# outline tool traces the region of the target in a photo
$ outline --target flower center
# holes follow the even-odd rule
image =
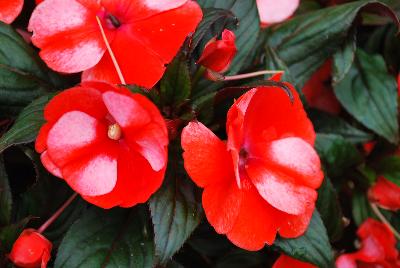
[[[108,137],[113,140],[119,140],[121,138],[122,134],[122,130],[118,123],[114,123],[116,124],[109,125],[108,130]]]
[[[248,152],[244,149],[242,148],[239,153],[239,166],[240,168],[244,168],[245,165],[247,161],[248,157]]]
[[[112,29],[116,29],[120,27],[121,26],[121,22],[113,15],[109,13],[106,16],[106,23],[108,28]]]

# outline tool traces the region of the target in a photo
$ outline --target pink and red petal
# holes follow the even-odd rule
[[[315,204],[313,203],[307,206],[304,214],[300,215],[292,215],[288,214],[281,212],[283,213],[279,216],[280,222],[280,226],[279,233],[282,237],[289,238],[294,238],[298,237],[302,235],[306,232],[312,217],[313,211],[314,213]]]
[[[181,144],[184,151],[183,155],[185,168],[192,180],[201,187],[218,182],[222,180],[233,178],[233,169],[229,154],[224,143],[210,130],[200,122],[190,122],[183,130]]]
[[[377,203],[381,207],[391,210],[396,211],[400,209],[400,187],[388,180],[383,177],[379,177],[376,183],[369,189],[368,194],[369,199],[373,202]]]
[[[261,23],[262,25],[266,26],[270,24],[277,23],[281,22],[287,19],[294,14],[300,3],[300,0],[282,0],[278,1],[270,0],[257,0],[257,7],[259,12]]]
[[[317,198],[317,194],[315,190],[301,185],[296,184],[294,179],[286,174],[265,165],[259,161],[250,159],[246,165],[246,170],[248,175],[262,197],[271,205],[278,210],[294,215],[304,214],[309,206],[315,202]]]
[[[47,148],[47,142],[48,134],[51,129],[53,126],[53,124],[51,123],[45,123],[41,128],[36,139],[35,146],[35,150],[39,153],[40,153],[44,152]]]
[[[63,178],[61,169],[58,167],[56,165],[49,156],[47,151],[45,151],[41,154],[40,158],[43,165],[47,170],[48,171],[55,176],[61,178]]]
[[[1,21],[7,24],[11,24],[18,16],[22,10],[24,2],[23,0],[4,0],[0,1],[0,21]]]

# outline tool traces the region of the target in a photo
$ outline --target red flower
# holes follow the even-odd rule
[[[397,77],[398,89],[398,96],[400,96],[400,72]]]
[[[119,83],[118,77],[110,56],[106,51],[106,46],[101,34],[96,15],[100,19],[107,37],[127,83],[134,84],[150,88],[156,84],[162,76],[168,63],[172,60],[181,46],[188,34],[194,31],[202,16],[202,11],[196,2],[189,0],[171,0],[167,1],[157,0],[84,0],[46,0],[34,10],[28,27],[33,33],[32,42],[41,49],[40,55],[49,67],[59,72],[72,73],[83,71],[83,80],[98,80]]]
[[[383,177],[379,177],[376,183],[369,189],[368,194],[369,199],[381,207],[386,209],[396,211],[400,209],[400,187],[388,180]]]
[[[300,3],[300,0],[282,0],[278,1],[274,0],[257,0],[257,6],[262,26],[265,27],[271,24],[282,22],[292,16],[297,9]]]
[[[282,254],[277,260],[274,264],[272,268],[317,268],[317,266],[315,266],[309,263],[303,262],[301,261]]]
[[[201,56],[199,60],[198,59],[198,64],[203,65],[209,71],[220,73],[224,73],[228,70],[230,65],[236,54],[237,50],[235,43],[235,35],[232,31],[224,30],[222,34],[222,40],[217,40],[214,38],[207,43]]]
[[[235,102],[229,111],[226,126],[228,137],[227,144],[222,141],[200,122],[192,122],[183,129],[182,142],[185,169],[196,184],[204,188],[203,197],[203,206],[208,220],[218,233],[225,234],[235,245],[248,250],[260,250],[266,243],[272,245],[278,232],[283,237],[289,238],[298,237],[306,231],[314,210],[317,194],[316,190],[323,180],[319,157],[314,149],[315,133],[313,127],[304,110],[298,95],[291,85],[287,84],[291,89],[294,99],[293,104],[282,89],[274,87],[261,87],[255,88],[245,94]]]
[[[309,106],[332,114],[340,114],[341,106],[333,92],[333,90],[330,81],[331,81],[332,65],[332,60],[327,60],[313,75],[310,79],[305,85],[302,90],[303,93]]]
[[[139,94],[133,94],[125,89],[119,89],[106,84],[92,82],[66,90],[53,98],[45,108],[44,115],[47,123],[42,127],[36,142],[36,149],[41,155],[42,163],[50,172],[66,181],[70,186],[74,190],[89,202],[104,208],[110,208],[115,206],[128,207],[147,201],[151,194],[159,188],[163,179],[167,162],[167,152],[168,138],[166,125],[156,106],[143,96]]]
[[[372,219],[367,219],[359,228],[357,234],[361,241],[361,247],[359,251],[351,254],[345,254],[339,257],[336,262],[337,268],[346,268],[369,267],[396,268],[400,267],[399,255],[396,246],[396,240],[391,230],[384,224]]]
[[[7,24],[11,24],[18,16],[22,10],[24,2],[23,0],[2,0],[4,1],[0,1],[0,21],[1,21]]]
[[[37,5],[44,1],[45,0],[35,0],[36,4]]]
[[[25,229],[21,234],[15,242],[9,255],[9,258],[16,266],[26,268],[34,268],[38,267],[45,268],[51,256],[52,244],[42,235],[33,229]]]

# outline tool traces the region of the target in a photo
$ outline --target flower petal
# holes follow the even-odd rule
[[[49,123],[45,123],[41,128],[36,139],[35,146],[35,150],[39,153],[40,153],[44,152],[47,148],[47,142],[48,134],[51,129],[53,126],[53,124]]]
[[[288,267],[297,268],[317,268],[317,267],[309,263],[298,260],[288,256],[282,254],[274,264],[272,268],[290,268]]]
[[[47,151],[45,151],[41,154],[40,158],[43,165],[47,170],[48,171],[55,176],[63,179],[61,170],[58,168],[50,158]]]
[[[87,6],[85,2],[91,2],[96,3],[94,1],[62,0],[46,0],[37,7],[32,14],[28,29],[33,32],[32,43],[42,49],[40,55],[49,67],[59,72],[72,73],[79,72],[92,67],[99,62],[106,49],[96,19],[96,15],[97,9],[90,9],[96,5]]]
[[[73,111],[65,114],[57,121],[49,132],[47,142],[47,151],[50,157],[58,167],[62,167],[69,162],[86,154],[91,153],[92,148],[107,137],[106,128],[94,118],[82,112],[77,111]]]
[[[376,203],[381,207],[391,210],[396,211],[400,209],[400,187],[388,180],[383,177],[379,177],[376,183],[370,188],[368,192],[368,196],[370,200]]]
[[[300,236],[304,234],[306,231],[308,227],[311,220],[315,206],[314,202],[307,207],[304,213],[305,214],[297,215],[293,215],[287,214],[282,212],[282,215],[279,216],[280,220],[280,226],[279,233],[282,237],[287,238],[295,238]]]
[[[118,151],[115,143],[109,143],[105,142],[98,146],[92,153],[77,160],[65,166],[62,170],[63,177],[73,190],[84,196],[97,196],[109,193],[113,190],[117,182],[117,167]]]
[[[227,180],[222,182],[216,183],[209,185],[204,189],[203,194],[202,201],[205,213],[209,222],[213,226],[217,233],[224,234],[230,231],[233,227],[236,221],[241,206],[242,198],[242,191],[238,187],[233,177],[231,180]]]
[[[200,122],[191,122],[182,130],[182,135],[181,144],[184,151],[183,155],[185,168],[192,180],[201,187],[226,179],[232,178],[233,172],[232,161],[230,160],[230,156],[226,148],[226,146],[216,135]]]
[[[0,1],[0,21],[1,21],[7,24],[11,24],[16,18],[20,13],[23,7],[24,1],[22,0],[6,0],[4,1]]]
[[[250,159],[246,165],[246,171],[261,196],[272,206],[281,211],[294,215],[299,215],[305,213],[306,209],[317,200],[317,192],[310,188],[295,184],[294,179],[287,175],[278,171],[272,169],[266,166],[261,161]]]
[[[300,0],[282,0],[278,1],[272,0],[257,0],[257,5],[260,17],[261,23],[264,25],[281,22],[287,19],[294,14],[300,3]]]

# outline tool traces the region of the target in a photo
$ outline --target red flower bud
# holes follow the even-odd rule
[[[207,43],[201,56],[199,60],[198,59],[198,64],[202,65],[209,70],[213,72],[219,73],[223,73],[228,70],[231,63],[236,54],[237,50],[235,43],[235,34],[231,31],[225,29],[222,34],[222,39],[220,40],[213,39]]]
[[[318,267],[309,263],[298,260],[282,254],[277,260],[274,264],[272,268],[316,268]]]
[[[3,1],[0,1],[0,21],[5,22],[3,23],[11,24],[18,16],[22,10],[24,2],[23,0],[7,0]]]
[[[400,187],[392,182],[388,180],[383,177],[379,177],[376,183],[369,189],[368,194],[368,198],[379,206],[386,209],[396,211],[400,209]]]
[[[341,105],[334,94],[333,89],[331,85],[331,79],[332,61],[328,59],[312,76],[310,79],[305,85],[302,90],[308,105],[313,108],[314,108],[333,114],[339,114],[341,109]]]
[[[83,71],[83,80],[90,81],[105,81],[117,84],[120,83],[119,77],[109,54],[98,23],[98,18],[104,29],[105,34],[127,84],[134,84],[150,88],[154,86],[164,74],[167,64],[171,62],[188,35],[194,31],[202,18],[202,12],[200,7],[195,1],[187,0],[153,1],[144,0],[128,1],[114,0],[104,1],[56,0],[46,0],[36,7],[29,22],[29,30],[33,32],[32,43],[41,49],[40,55],[49,67],[56,71],[66,73],[75,73]]]
[[[277,87],[259,87],[251,90],[239,98],[230,109],[227,116],[227,143],[222,141],[204,125],[199,122],[192,122],[182,131],[182,142],[185,169],[196,184],[204,188],[203,197],[203,206],[208,220],[218,233],[225,234],[235,245],[248,250],[259,250],[266,244],[272,245],[277,233],[286,238],[300,237],[306,231],[315,207],[317,196],[316,189],[321,185],[323,178],[319,156],[314,149],[315,135],[313,127],[304,110],[297,92],[290,84],[286,84],[293,94],[293,103],[284,90]]]
[[[44,166],[54,175],[64,179],[69,185],[74,190],[89,202],[104,208],[110,208],[115,206],[130,207],[138,203],[146,202],[150,196],[159,188],[163,180],[167,164],[167,157],[168,135],[165,122],[156,106],[143,96],[139,94],[133,94],[124,88],[117,88],[107,84],[91,82],[64,91],[52,99],[45,108],[44,115],[47,122],[41,129],[36,142],[36,149],[41,155],[41,160]]]
[[[357,252],[348,254],[341,255],[336,261],[337,268],[346,268],[369,267],[399,268],[400,266],[399,254],[396,248],[396,240],[393,233],[387,225],[373,219],[368,219],[358,228],[357,234],[360,239],[361,247]]]
[[[34,229],[25,229],[21,234],[15,242],[9,255],[9,258],[16,266],[26,268],[36,268],[38,267],[45,268],[51,256],[50,254],[52,249],[52,243]]]
[[[297,9],[300,3],[300,0],[278,0],[280,1],[272,0],[256,0],[262,27],[265,27],[271,24],[278,23],[284,21],[293,15]]]

